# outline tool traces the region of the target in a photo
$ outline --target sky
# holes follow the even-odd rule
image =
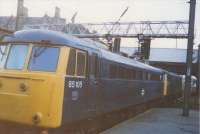
[[[29,10],[29,16],[43,16],[45,13],[52,17],[54,14],[55,5],[61,8],[61,17],[65,18],[69,23],[74,13],[78,11],[78,14],[76,20],[77,23],[88,22],[101,22],[116,21],[127,6],[129,7],[129,11],[125,14],[121,20],[122,22],[133,21],[163,21],[168,20],[166,21],[175,20],[188,20],[189,12],[189,4],[186,2],[189,0],[25,0],[25,5]],[[187,42],[186,40],[164,39],[152,39],[152,47],[156,47],[171,48],[171,47],[186,48]],[[0,16],[4,16],[15,15],[16,13],[17,0],[0,0]],[[195,27],[196,31],[195,49],[200,42],[200,0],[197,0],[196,13],[196,23]],[[122,41],[122,46],[137,46],[137,39],[128,39]]]

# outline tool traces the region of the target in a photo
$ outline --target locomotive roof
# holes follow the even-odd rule
[[[36,29],[38,30],[24,30],[15,32],[12,36],[9,36],[4,39],[5,42],[13,42],[17,41],[30,42],[36,42],[47,41],[53,44],[64,45],[80,48],[85,49],[93,49],[98,50],[102,53],[102,57],[108,60],[112,61],[126,65],[135,67],[139,69],[144,69],[144,70],[153,72],[158,73],[163,73],[163,70],[151,66],[137,61],[132,59],[127,58],[118,54],[113,53],[105,49],[104,45],[100,43],[93,41],[88,41],[71,36],[60,32],[58,32],[47,30],[40,30]]]
[[[133,59],[128,58],[114,53],[104,50],[100,51],[102,52],[102,57],[103,57],[108,60],[123,64],[130,66],[133,66],[139,69],[141,69],[145,70],[149,72],[159,73],[163,73],[165,72],[161,69],[151,66],[135,60]]]
[[[59,32],[47,30],[35,29],[31,29],[33,30],[26,30],[18,31],[12,34],[11,36],[7,36],[4,40],[6,42],[14,41],[35,42],[40,42],[45,41],[49,42],[53,44],[68,45],[73,45],[75,47],[79,46],[92,48],[94,49],[97,48],[104,48],[101,44],[94,41],[88,41],[81,39],[75,37],[70,35]]]

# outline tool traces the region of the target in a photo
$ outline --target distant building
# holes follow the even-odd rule
[[[55,7],[55,10],[54,17],[51,17],[46,14],[42,17],[29,17],[28,14],[28,8],[24,7],[24,0],[18,0],[17,17],[9,16],[0,16],[0,27],[11,30],[16,31],[14,30],[29,29],[44,29],[58,31],[66,33],[75,34],[80,34],[80,32],[84,31],[84,33],[90,33],[88,29],[83,26],[79,24],[75,24],[75,18],[77,14],[77,11],[73,16],[72,23],[70,23],[66,24],[66,21],[63,17],[62,19],[60,13],[61,11],[59,7]]]
[[[0,16],[0,27],[7,29],[14,30],[15,28],[16,22],[16,18],[15,17],[11,15],[12,16]]]
[[[58,31],[62,31],[64,28],[66,24],[66,20],[65,19],[60,17],[60,10],[57,6],[55,9],[55,13],[54,17],[51,17],[46,14],[42,17],[29,17],[28,14],[28,10],[25,6],[23,9],[23,28],[21,29],[49,29]],[[12,16],[0,16],[0,27],[6,28],[11,30],[15,30],[16,21],[16,17]]]
[[[42,16],[44,17],[27,17],[25,21],[25,24],[23,29],[46,29],[58,31],[62,31],[64,28],[66,24],[66,20],[64,18],[60,18],[50,17],[47,15]]]

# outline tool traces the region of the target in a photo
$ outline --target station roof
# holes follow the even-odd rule
[[[149,61],[156,62],[166,62],[181,63],[185,63],[186,61],[186,57],[187,51],[186,49],[170,48],[151,48],[150,53]],[[130,54],[128,55],[132,55],[135,51],[136,52],[138,48],[134,47],[123,47],[122,46],[121,51]],[[193,59],[193,63],[197,63],[198,51],[196,50],[194,50]]]

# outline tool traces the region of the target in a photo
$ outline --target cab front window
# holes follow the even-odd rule
[[[10,51],[8,57],[6,65],[7,70],[8,69],[15,69],[19,70],[23,69],[25,63],[26,57],[28,53],[28,45],[11,45]]]
[[[4,67],[8,53],[9,46],[7,45],[0,45],[0,69],[4,68]]]
[[[34,71],[40,71],[55,72],[57,68],[58,59],[59,57],[59,53],[60,49],[57,47],[46,47],[34,46],[32,50],[31,59],[30,57],[29,66],[29,70]]]

